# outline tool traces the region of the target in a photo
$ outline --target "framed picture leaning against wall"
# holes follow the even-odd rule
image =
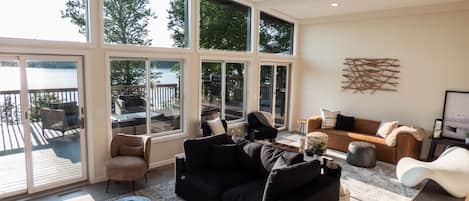
[[[444,104],[443,117],[442,136],[447,138],[451,138],[455,139],[464,140],[467,133],[469,133],[469,92],[457,91],[446,91]]]

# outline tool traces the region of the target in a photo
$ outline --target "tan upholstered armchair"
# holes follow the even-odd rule
[[[149,136],[131,135],[122,134],[118,134],[114,136],[111,142],[111,159],[105,163],[106,169],[106,175],[108,179],[106,190],[108,193],[111,180],[116,181],[125,181],[132,182],[134,192],[135,190],[135,181],[139,178],[144,177],[147,182],[146,174],[149,168],[149,164],[151,148],[151,140]]]

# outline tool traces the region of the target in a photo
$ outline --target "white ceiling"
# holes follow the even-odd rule
[[[367,12],[393,9],[410,7],[414,7],[448,3],[466,1],[464,0],[253,0],[259,8],[266,8],[278,11],[294,18],[299,19],[308,19],[321,17],[342,15]],[[338,3],[339,7],[332,7],[331,3]]]

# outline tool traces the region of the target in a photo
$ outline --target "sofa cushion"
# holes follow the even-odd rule
[[[353,131],[354,129],[354,124],[355,118],[352,116],[346,116],[339,114],[337,115],[337,119],[335,127],[336,130]]]
[[[378,121],[369,120],[365,119],[355,118],[354,125],[354,132],[359,133],[369,134],[372,135],[376,135],[376,133],[380,125],[380,122]]]
[[[398,128],[399,123],[397,121],[394,121],[390,122],[381,122],[381,123],[376,133],[376,135],[381,137],[385,138],[389,135],[397,128]]]
[[[329,135],[329,136],[333,135],[347,137],[351,140],[354,141],[361,141],[370,142],[376,144],[381,144],[385,145],[385,143],[384,138],[382,138],[378,136],[360,133],[345,131],[338,130],[332,129],[322,129],[317,131],[323,132]]]
[[[258,175],[258,171],[262,168],[262,165],[260,157],[261,150],[263,146],[263,145],[258,143],[250,142],[243,146],[239,153],[238,152],[239,156],[238,158],[241,168],[242,166],[242,169],[254,175]]]
[[[206,137],[203,137],[184,141],[184,151],[186,155],[186,163],[188,172],[193,172],[203,170],[209,166],[210,157],[211,145],[216,144],[232,144],[234,143],[229,136],[224,134],[220,135]]]
[[[271,172],[276,162],[280,157],[284,158],[286,164],[289,165],[295,164],[303,161],[304,156],[302,154],[291,152],[276,148],[272,146],[268,145],[264,145],[261,150],[260,156],[263,168],[260,169],[260,174],[266,176]]]
[[[210,162],[210,164],[211,168],[219,170],[230,170],[237,169],[238,159],[237,161],[238,156],[239,146],[236,144],[227,144],[225,145],[211,145]]]
[[[340,115],[340,111],[337,111],[333,112],[326,109],[321,109],[321,113],[322,121],[321,128],[334,128],[336,124],[337,116],[339,113]]]
[[[268,145],[264,145],[261,150],[260,159],[261,157],[262,167],[264,167],[260,169],[260,174],[266,176],[269,174],[278,158],[279,158],[282,156],[283,152],[283,150],[275,148],[275,147]]]
[[[211,130],[211,134],[214,135],[226,134],[226,131],[221,119],[218,117],[212,120],[208,120],[206,121]]]
[[[314,180],[320,173],[321,169],[319,161],[314,160],[312,161],[304,162],[278,169],[274,169],[270,174],[267,180],[263,198],[263,201],[277,201],[282,197],[310,182]]]
[[[253,178],[240,171],[222,171],[210,170],[206,170],[195,173],[186,175],[185,180],[186,186],[191,186],[193,191],[198,193],[201,197],[199,200],[222,200],[222,196],[224,192],[236,186],[250,182]]]
[[[235,187],[230,189],[223,193],[222,201],[260,201],[262,200],[266,182],[265,179],[259,179]]]

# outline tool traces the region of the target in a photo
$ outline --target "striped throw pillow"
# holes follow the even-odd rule
[[[337,111],[333,112],[326,109],[321,109],[321,113],[322,121],[321,127],[322,129],[327,128],[334,128],[336,124],[337,119],[337,115],[340,114],[340,111]]]

